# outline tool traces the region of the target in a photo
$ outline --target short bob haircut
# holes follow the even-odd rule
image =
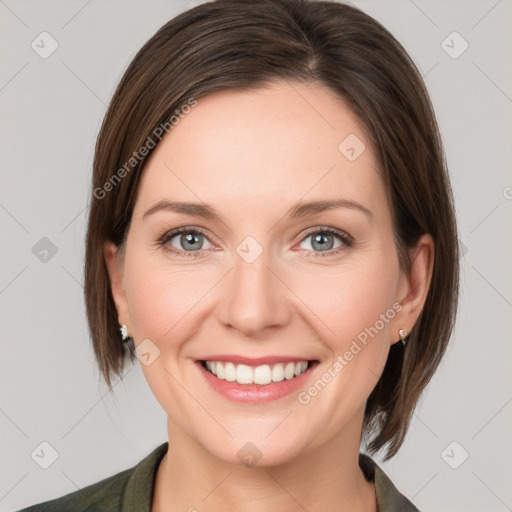
[[[440,134],[431,102],[419,71],[400,43],[380,23],[355,7],[334,1],[304,0],[218,0],[202,4],[179,15],[165,24],[138,52],[120,80],[107,111],[96,143],[86,245],[84,287],[87,314],[94,352],[100,371],[111,391],[111,375],[122,376],[127,356],[134,361],[134,351],[120,342],[118,318],[112,295],[103,250],[105,240],[114,242],[122,253],[142,173],[163,128],[168,132],[193,102],[218,91],[255,89],[275,82],[290,81],[327,86],[347,103],[362,123],[377,160],[378,172],[386,187],[394,228],[394,238],[401,270],[410,272],[411,252],[421,235],[428,233],[434,238],[435,254],[430,286],[422,313],[408,336],[407,346],[392,344],[383,373],[367,401],[363,425],[363,438],[369,451],[375,453],[386,446],[385,460],[395,455],[403,442],[416,404],[444,354],[455,323],[459,290],[459,248],[453,198]]]

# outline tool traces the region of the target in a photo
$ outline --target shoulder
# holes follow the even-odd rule
[[[379,512],[420,512],[415,505],[402,494],[399,491],[383,470],[366,454],[359,453],[359,464],[367,480],[375,482],[376,494]]]
[[[134,511],[141,512],[146,510],[149,512],[156,473],[159,463],[167,451],[168,443],[164,442],[133,467],[78,490],[57,498],[30,506],[17,512],[67,512],[71,510],[75,512],[99,512]]]
[[[61,512],[72,510],[77,512],[84,511],[99,512],[105,510],[121,510],[122,497],[128,481],[133,472],[133,468],[121,472],[105,479],[85,487],[76,491],[54,499],[30,506],[18,512]]]

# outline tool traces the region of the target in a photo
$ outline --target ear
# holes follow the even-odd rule
[[[109,240],[104,243],[104,256],[110,280],[111,290],[118,315],[118,320],[120,325],[125,324],[128,326],[128,332],[130,332],[130,318],[128,306],[126,298],[124,280],[123,259],[120,254],[119,247]]]
[[[390,343],[393,344],[399,340],[398,330],[404,329],[407,335],[412,330],[421,313],[426,300],[431,281],[434,259],[434,242],[431,234],[426,234],[421,237],[413,251],[411,259],[411,268],[409,276],[402,274],[398,296],[402,308],[396,318],[396,338],[391,339]]]

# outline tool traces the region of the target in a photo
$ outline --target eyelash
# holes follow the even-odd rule
[[[308,254],[307,257],[325,257],[332,256],[352,247],[355,241],[348,234],[329,227],[318,227],[308,231],[300,241],[300,244],[311,235],[319,233],[323,234],[327,233],[336,236],[343,243],[340,247],[326,251],[308,251],[314,253],[314,255]],[[201,235],[208,239],[207,233],[200,228],[181,227],[164,233],[157,241],[158,246],[164,246],[173,238],[177,235],[184,233],[196,233]],[[205,250],[189,251],[182,251],[173,247],[171,248],[168,247],[165,249],[180,257],[200,257]]]

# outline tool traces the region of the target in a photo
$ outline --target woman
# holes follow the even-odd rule
[[[421,76],[401,45],[380,24],[356,8],[336,2],[281,0],[218,0],[187,11],[164,25],[135,56],[114,94],[97,140],[85,261],[85,295],[90,329],[98,365],[110,389],[112,376],[121,375],[127,358],[138,358],[151,390],[168,415],[168,439],[134,467],[83,489],[24,510],[125,510],[158,512],[184,510],[329,510],[376,511],[417,510],[368,455],[359,452],[361,440],[371,455],[383,449],[386,459],[395,455],[403,443],[416,402],[435,371],[445,351],[454,324],[458,292],[458,244],[452,195],[436,119]]]

